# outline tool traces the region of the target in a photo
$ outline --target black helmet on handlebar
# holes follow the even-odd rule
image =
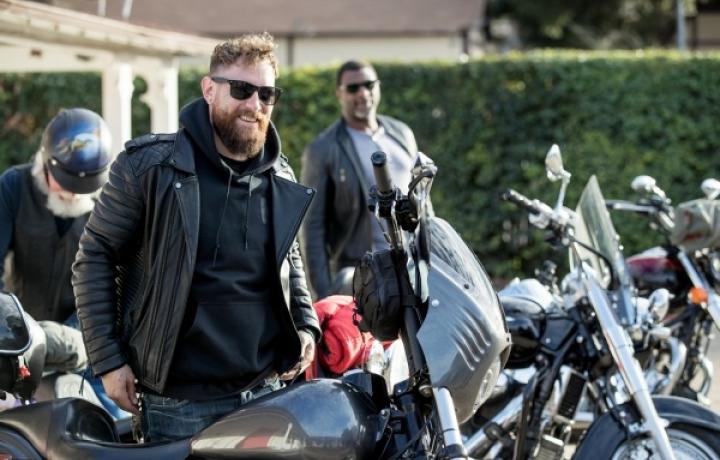
[[[0,390],[17,395],[24,399],[29,400],[40,382],[45,362],[46,342],[41,329],[33,319],[24,313],[18,300],[14,295],[0,291]]]
[[[110,130],[104,120],[95,112],[80,107],[70,109],[62,109],[48,124],[42,136],[41,153],[44,165],[58,183],[66,190],[73,193],[84,194],[96,192],[107,180],[112,159]]]

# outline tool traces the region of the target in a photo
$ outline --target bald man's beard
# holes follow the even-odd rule
[[[211,106],[211,121],[215,132],[220,140],[229,151],[234,154],[245,156],[249,159],[258,155],[265,143],[269,124],[269,120],[267,116],[259,112],[247,111],[240,110],[235,112],[225,112],[219,107],[215,106]],[[240,127],[236,124],[236,120],[242,116],[248,116],[257,118],[258,129],[249,129],[244,127]]]

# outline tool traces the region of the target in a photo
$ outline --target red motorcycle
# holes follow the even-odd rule
[[[607,207],[612,210],[631,212],[642,215],[650,220],[650,227],[665,235],[666,243],[660,246],[650,248],[627,259],[628,268],[640,295],[644,296],[657,289],[664,288],[671,293],[670,311],[662,312],[662,322],[683,345],[686,350],[685,364],[672,390],[672,394],[707,403],[707,397],[713,376],[713,366],[707,355],[713,325],[720,327],[720,224],[720,201],[715,200],[720,194],[720,182],[714,179],[705,180],[701,187],[707,197],[674,205],[651,176],[638,176],[632,181],[631,188],[640,195],[636,201],[606,200]]]

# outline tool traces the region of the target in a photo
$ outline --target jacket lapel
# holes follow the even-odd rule
[[[286,256],[296,236],[302,220],[315,194],[315,190],[284,178],[276,174],[271,174],[271,180],[273,231],[274,247],[276,251],[276,261],[278,268]]]
[[[351,138],[346,129],[344,121],[339,121],[337,127],[336,135],[341,152],[347,157],[352,165],[354,171],[359,180],[364,193],[361,194],[363,202],[367,201],[366,193],[370,190],[370,185],[364,173],[356,150]]]
[[[170,161],[172,166],[188,174],[185,178],[176,180],[172,185],[179,207],[185,237],[186,247],[188,251],[186,260],[190,261],[189,267],[195,267],[195,262],[199,235],[200,213],[200,207],[199,186],[195,169],[193,150],[185,134],[182,130],[176,138],[173,154]]]

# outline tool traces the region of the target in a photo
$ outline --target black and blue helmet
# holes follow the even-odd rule
[[[85,194],[95,192],[107,181],[110,164],[112,160],[110,131],[104,120],[95,112],[80,107],[70,109],[62,109],[48,124],[43,134],[41,147],[44,163],[55,180],[66,190],[78,194]]]

